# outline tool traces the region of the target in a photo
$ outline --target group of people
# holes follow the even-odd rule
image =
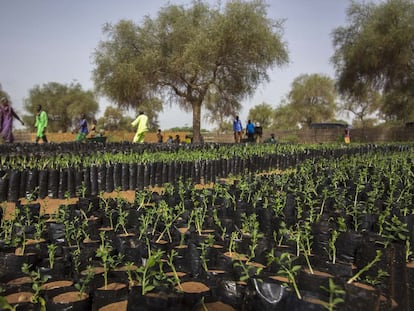
[[[8,98],[3,96],[0,100],[0,133],[4,143],[14,143],[13,128],[13,119],[17,119],[23,126],[24,123],[11,106]],[[77,129],[77,134],[75,138],[76,141],[81,142],[85,140],[90,133],[91,137],[102,136],[102,131],[98,132],[96,128],[97,123],[94,119],[89,132],[88,122],[85,113],[81,113]],[[35,118],[36,138],[36,144],[41,140],[45,143],[47,143],[46,131],[48,124],[48,114],[43,110],[41,105],[38,105]],[[143,143],[144,141],[145,135],[148,130],[148,118],[143,111],[140,111],[138,116],[130,125],[137,128],[136,133],[133,139],[133,143]],[[159,129],[157,134],[158,142],[163,142],[163,135]],[[173,142],[178,143],[181,141],[178,135]]]
[[[13,120],[16,119],[24,126],[24,123],[14,110],[10,103],[9,99],[6,97],[2,97],[0,101],[1,102],[0,111],[0,130],[2,139],[4,143],[14,143],[13,126]],[[41,105],[38,105],[36,113],[35,121],[36,135],[36,143],[38,143],[40,139],[47,143],[46,130],[48,123],[48,118],[46,112],[43,110]]]
[[[0,100],[0,130],[3,141],[7,143],[13,143],[14,139],[13,132],[13,118],[17,119],[23,126],[24,123],[11,106],[7,97],[2,97]],[[35,118],[36,138],[36,144],[41,140],[45,143],[47,143],[46,131],[48,124],[48,118],[47,113],[43,110],[41,105],[38,105]],[[148,116],[142,111],[140,111],[136,119],[130,125],[137,128],[133,139],[133,143],[144,143],[145,135],[148,130]],[[257,121],[255,125],[251,120],[248,120],[245,130],[245,134],[248,142],[261,142],[263,132],[262,128]],[[85,113],[82,113],[78,125],[78,133],[76,136],[76,141],[82,142],[86,139],[89,133],[88,124]],[[234,139],[237,144],[243,141],[244,128],[241,121],[237,115],[233,123]],[[176,135],[176,137],[169,136],[166,143],[181,143],[180,135]],[[161,130],[158,128],[157,135],[157,143],[163,143],[163,136]],[[93,121],[91,129],[91,135],[98,135],[96,129],[96,121]],[[273,133],[272,136],[264,142],[276,142],[274,135]],[[191,137],[187,135],[185,141],[191,143]]]
[[[166,142],[168,144],[179,144],[181,143],[181,139],[179,135],[178,134],[174,136],[176,137],[174,139],[173,136],[169,135]],[[157,141],[160,143],[162,143],[162,141]]]
[[[8,98],[3,96],[0,100],[0,129],[1,137],[4,143],[14,143],[13,126],[13,119],[17,119],[23,126],[24,123],[11,106]],[[35,122],[34,126],[36,129],[36,135],[35,142],[37,143],[41,140],[45,143],[49,142],[48,141],[46,134],[48,123],[48,116],[45,110],[43,110],[42,106],[38,105],[36,109]],[[79,121],[78,128],[78,132],[75,139],[80,142],[85,140],[89,133],[88,124],[85,113],[82,113]],[[91,135],[96,136],[101,135],[103,132],[96,132],[96,121],[94,121],[91,128]]]
[[[88,122],[84,113],[82,113],[79,120],[78,127],[78,133],[76,136],[75,140],[79,142],[81,142],[85,140],[88,136],[89,134],[90,138],[103,137],[105,133],[103,129],[102,129],[98,131],[97,126],[97,121],[93,118],[92,123],[90,128],[89,130]]]
[[[166,141],[167,144],[180,144],[181,142],[181,140],[180,135],[176,134],[174,139],[173,136],[169,135]],[[157,143],[163,143],[163,136],[161,130],[162,129],[158,129],[157,134]],[[187,143],[191,143],[192,141],[191,137],[188,135],[186,135],[185,138],[185,142]]]
[[[262,127],[259,122],[254,123],[250,120],[248,120],[245,130],[245,134],[247,137],[247,142],[256,142],[260,143],[262,139],[263,131]],[[234,139],[236,143],[239,143],[243,141],[243,126],[241,121],[237,115],[233,121],[233,125]]]

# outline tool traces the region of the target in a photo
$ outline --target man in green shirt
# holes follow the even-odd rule
[[[37,128],[36,139],[36,143],[38,143],[40,139],[42,139],[44,143],[48,143],[45,132],[48,124],[48,117],[46,112],[42,110],[42,106],[38,105],[36,117],[35,127]]]

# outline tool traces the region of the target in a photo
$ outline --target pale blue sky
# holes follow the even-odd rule
[[[0,22],[0,82],[4,90],[8,92],[15,108],[20,114],[24,113],[22,104],[32,87],[51,82],[69,84],[74,81],[79,82],[85,90],[94,89],[90,74],[93,69],[92,55],[100,40],[104,39],[101,28],[106,22],[115,23],[122,19],[130,19],[139,24],[145,15],[155,16],[161,7],[169,3],[178,4],[190,4],[191,0],[153,0],[149,1],[129,0],[0,0],[1,17]],[[284,36],[289,51],[290,63],[281,68],[276,68],[271,71],[271,81],[260,86],[253,98],[246,99],[243,103],[243,109],[239,114],[244,123],[250,108],[264,102],[276,107],[288,93],[294,79],[302,74],[324,74],[334,78],[334,69],[330,61],[333,51],[331,33],[334,28],[346,25],[346,9],[350,4],[350,0],[267,0],[269,16],[276,19],[285,19],[284,26],[285,31]],[[161,128],[166,129],[175,126],[192,125],[192,114],[186,114],[175,105],[170,108],[165,108],[159,119]],[[107,100],[100,97],[99,102],[101,107],[99,115],[103,114]],[[202,128],[212,128],[203,119]]]

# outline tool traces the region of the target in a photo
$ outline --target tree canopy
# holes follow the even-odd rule
[[[399,120],[403,122],[414,118],[414,51],[413,47],[414,39],[414,2],[409,0],[389,0],[378,4],[352,2],[347,12],[349,22],[347,26],[338,27],[333,32],[333,41],[335,49],[335,53],[332,59],[336,69],[338,89],[342,95],[349,97],[351,101],[365,101],[368,94],[378,93],[384,97],[379,109],[381,114],[386,120]],[[375,105],[374,101],[369,103]]]
[[[336,107],[336,95],[335,84],[333,80],[325,75],[315,74],[304,74],[299,76],[293,81],[291,90],[289,93],[287,100],[290,107],[289,111],[292,115],[292,121],[308,126],[314,122],[326,122],[330,121],[335,117]]]
[[[379,120],[375,116],[378,112],[381,106],[383,99],[379,92],[372,89],[367,88],[364,92],[362,92],[357,96],[345,96],[343,101],[341,105],[341,109],[347,112],[351,112],[355,117],[353,121],[353,125],[359,127],[367,127],[372,126]]]
[[[98,110],[99,106],[92,91],[84,91],[79,83],[72,83],[69,85],[60,84],[55,82],[51,82],[40,86],[38,85],[29,90],[29,95],[24,104],[24,108],[30,114],[23,116],[24,123],[33,129],[38,105],[41,105],[43,109],[47,112],[49,120],[48,125],[48,130],[54,132],[60,131],[65,132],[69,131],[75,127],[81,113],[84,113],[91,120]]]
[[[108,106],[105,110],[103,116],[97,120],[98,127],[110,131],[121,130],[132,131],[131,123],[134,119],[131,117],[125,116],[122,110],[115,107]]]
[[[263,0],[244,1],[234,0],[226,3],[224,7],[213,7],[202,1],[193,1],[191,6],[168,5],[160,10],[157,17],[153,19],[147,16],[139,26],[132,21],[123,20],[114,25],[108,24],[103,28],[108,40],[100,42],[95,52],[94,59],[96,67],[93,72],[95,84],[98,91],[120,106],[137,107],[147,99],[158,97],[164,102],[177,104],[188,112],[192,110],[194,143],[200,140],[201,107],[212,93],[216,95],[217,103],[232,106],[238,105],[246,96],[252,95],[259,84],[269,79],[267,70],[272,67],[285,64],[288,60],[288,54],[282,38],[282,23],[267,17],[267,7]]]
[[[268,104],[264,103],[257,105],[250,109],[249,112],[248,119],[250,119],[253,123],[259,122],[263,129],[266,129],[272,126],[273,122],[274,111],[272,107]]]
[[[274,129],[291,130],[295,129],[299,129],[299,123],[297,119],[297,113],[295,113],[293,107],[285,102],[284,102],[274,110],[273,115],[272,113],[273,119],[272,128]]]

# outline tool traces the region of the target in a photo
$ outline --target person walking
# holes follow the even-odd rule
[[[48,142],[45,132],[48,125],[48,118],[47,113],[43,110],[41,105],[38,105],[37,110],[35,125],[37,129],[35,142],[38,143],[41,138],[44,143]]]
[[[233,122],[233,127],[235,143],[240,143],[242,139],[242,135],[243,127],[241,122],[239,118],[239,116],[236,116],[234,121]]]
[[[254,134],[256,143],[261,143],[262,139],[263,129],[259,122],[256,122],[255,125],[254,130]]]
[[[0,129],[2,138],[5,143],[13,143],[14,141],[13,130],[13,119],[15,118],[20,121],[21,124],[24,125],[24,123],[20,118],[15,112],[13,108],[10,105],[9,101],[7,97],[2,97],[0,101],[2,105],[0,108]]]
[[[158,129],[157,134],[157,142],[159,143],[163,143],[163,136],[161,130],[162,129]]]
[[[137,131],[133,139],[133,143],[143,143],[144,141],[145,135],[148,130],[147,123],[148,122],[148,118],[144,113],[143,111],[140,111],[138,117],[130,124],[134,127],[137,127]]]
[[[246,133],[248,140],[248,142],[254,142],[254,136],[255,130],[254,132],[255,127],[253,123],[252,124],[251,120],[248,120],[248,122],[246,126]]]
[[[82,112],[81,117],[79,123],[79,128],[78,126],[79,132],[76,137],[76,141],[81,142],[85,140],[88,134],[88,124],[86,119],[86,115],[83,113]]]

